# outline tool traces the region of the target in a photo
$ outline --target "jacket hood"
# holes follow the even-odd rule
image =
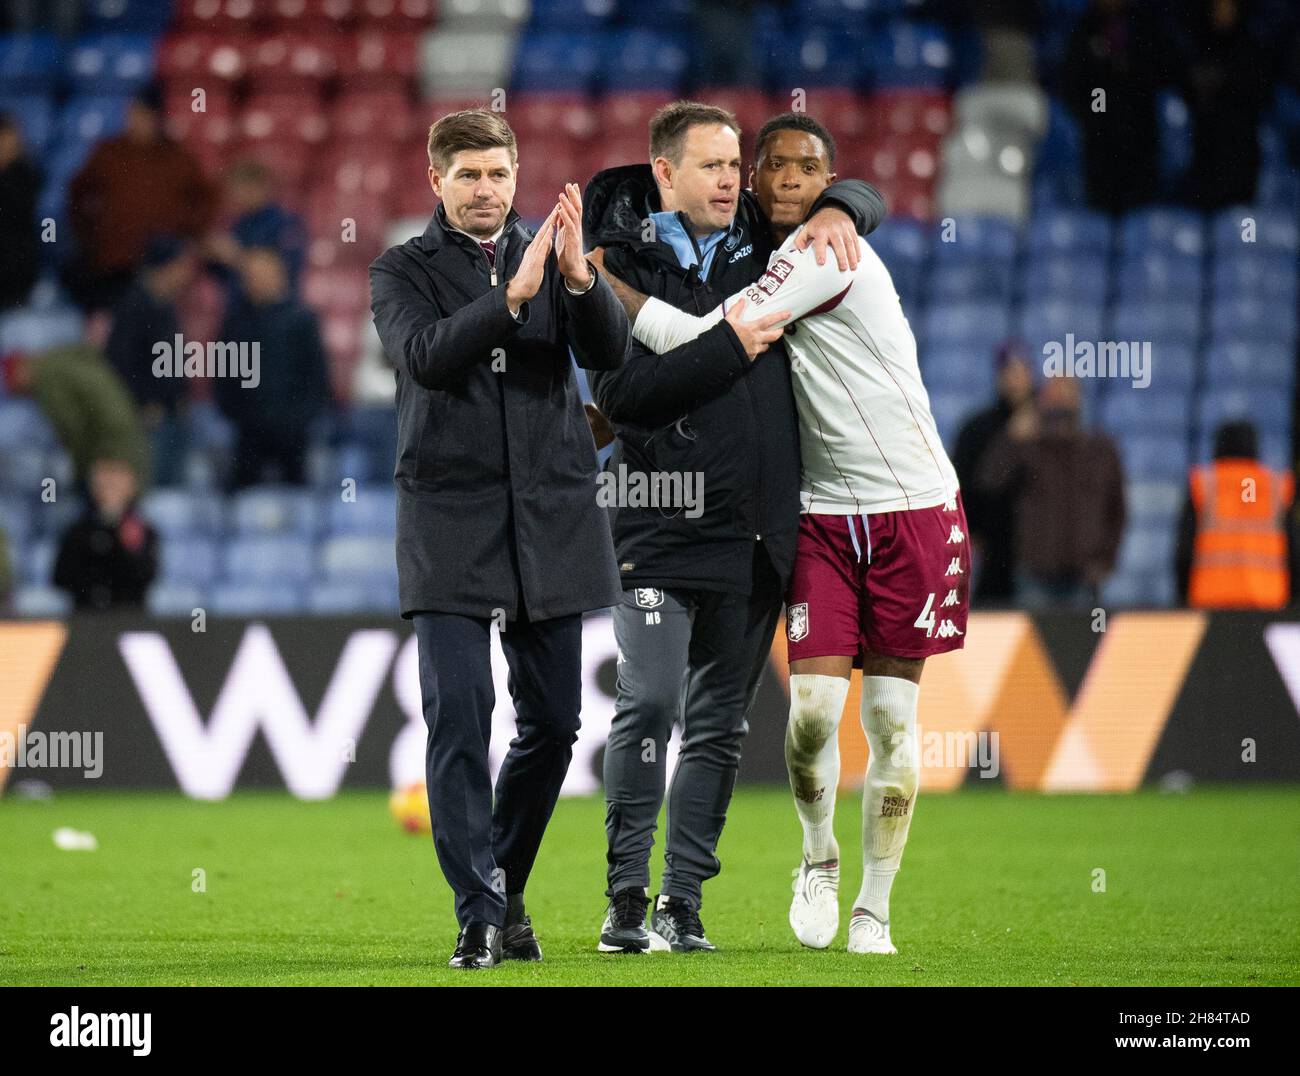
[[[591,178],[584,193],[583,229],[585,241],[589,247],[617,244],[647,245],[642,237],[643,223],[648,214],[660,210],[659,196],[650,165],[642,163],[605,169]]]

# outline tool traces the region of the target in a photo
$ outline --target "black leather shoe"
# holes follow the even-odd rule
[[[542,960],[542,952],[537,938],[533,930],[530,917],[525,914],[519,922],[508,925],[502,933],[502,959],[507,960],[515,960],[537,962]]]
[[[502,941],[500,929],[493,925],[479,921],[472,921],[465,926],[458,936],[455,950],[448,967],[460,969],[487,969],[495,967],[502,960]]]

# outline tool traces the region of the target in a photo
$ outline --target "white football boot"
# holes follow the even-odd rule
[[[864,909],[855,908],[851,915],[849,929],[848,951],[854,953],[896,954],[897,950],[890,939],[889,922],[883,922]]]
[[[809,948],[826,949],[837,935],[839,917],[838,894],[840,869],[838,859],[814,865],[804,860],[794,872],[793,897],[789,914],[790,925],[800,943]]]

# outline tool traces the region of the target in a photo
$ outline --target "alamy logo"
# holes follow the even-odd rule
[[[598,477],[597,503],[601,507],[679,509],[685,518],[695,519],[703,515],[703,472],[630,471],[625,464],[620,464],[616,473],[604,470]]]
[[[153,359],[152,372],[156,378],[224,378],[239,379],[242,388],[256,388],[260,383],[260,341],[209,341],[205,344],[200,341],[185,341],[182,334],[177,333],[172,341],[160,340],[152,346]]]
[[[67,1013],[57,1012],[51,1016],[49,1043],[55,1047],[77,1046],[98,1047],[130,1047],[134,1056],[148,1056],[151,1051],[151,1013],[83,1013],[74,1004]]]
[[[1073,333],[1067,333],[1064,342],[1050,341],[1043,345],[1043,372],[1045,377],[1061,377],[1131,379],[1133,388],[1147,388],[1151,380],[1151,341],[1145,341],[1076,341]]]

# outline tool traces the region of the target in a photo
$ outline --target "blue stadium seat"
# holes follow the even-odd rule
[[[89,155],[89,151],[98,141],[119,133],[124,126],[129,96],[103,96],[95,94],[73,97],[67,101],[59,115],[59,139],[62,151],[74,146],[83,162]],[[66,166],[58,171],[65,172]]]
[[[1173,482],[1185,481],[1188,473],[1189,453],[1187,437],[1177,435],[1140,435],[1132,434],[1120,440],[1118,445],[1126,480],[1157,480]]]
[[[1045,301],[1026,304],[1022,311],[1017,330],[1030,346],[1034,354],[1041,355],[1044,343],[1056,342],[1065,348],[1067,334],[1073,334],[1077,346],[1086,341],[1094,343],[1102,339],[1103,316],[1101,307],[1077,302]]]
[[[155,39],[146,34],[104,33],[83,36],[70,47],[66,59],[71,89],[78,93],[113,94],[130,94],[151,77],[155,67]]]
[[[931,251],[935,264],[998,261],[1011,262],[1016,256],[1019,244],[1019,236],[1016,226],[1004,218],[987,216],[965,216],[955,218],[951,233],[942,228],[932,230]],[[945,239],[945,234],[950,234],[951,239]]]
[[[1026,236],[1026,249],[1035,256],[1088,254],[1104,258],[1110,251],[1112,229],[1110,221],[1103,213],[1077,208],[1053,208],[1036,213],[1029,225]]]
[[[927,259],[931,228],[917,221],[906,218],[890,217],[883,221],[867,240],[870,247],[876,252],[892,273],[897,266],[906,263],[921,266]]]
[[[1120,569],[1103,582],[1100,593],[1102,601],[1107,608],[1169,608],[1176,604],[1176,589],[1172,565],[1162,565],[1139,569]]]
[[[213,615],[224,616],[291,615],[303,611],[306,605],[302,588],[283,582],[268,583],[232,582],[217,585],[209,592],[208,606]]]
[[[68,593],[47,584],[29,584],[15,587],[12,601],[14,612],[23,617],[63,618],[72,612],[72,599]]]
[[[396,576],[395,544],[392,538],[384,537],[377,538],[351,535],[331,538],[321,544],[319,556],[319,573],[323,578],[350,581],[378,578],[385,579]]]
[[[1125,383],[1113,385],[1101,398],[1100,425],[1119,439],[1130,434],[1176,436],[1185,441],[1190,430],[1191,402],[1189,395],[1183,393],[1134,388]]]
[[[532,0],[530,13],[531,17],[530,28],[541,28],[578,33],[598,32],[607,25],[614,14],[616,5],[614,0]]]
[[[983,265],[973,262],[962,264],[948,264],[939,260],[927,280],[928,302],[961,302],[978,300],[991,303],[1005,303],[1010,299],[1012,278],[1012,265],[1008,262],[990,262]]]
[[[1212,273],[1212,283],[1216,299],[1260,298],[1272,303],[1294,304],[1297,292],[1297,259],[1291,255],[1272,255],[1265,252],[1238,252],[1216,256]]]
[[[1116,272],[1116,295],[1120,300],[1136,301],[1177,298],[1187,301],[1200,301],[1203,284],[1203,264],[1200,255],[1183,255],[1173,250],[1156,250],[1131,252],[1120,260]]]
[[[1218,391],[1225,389],[1274,389],[1289,394],[1295,382],[1296,364],[1294,349],[1285,345],[1228,340],[1211,342],[1205,353],[1205,373],[1207,390]]]
[[[1127,526],[1122,539],[1118,559],[1120,570],[1156,571],[1171,567],[1176,537],[1174,526],[1165,524],[1150,525],[1140,523]]]
[[[991,353],[992,348],[1009,335],[1009,325],[1006,310],[1002,307],[991,307],[986,303],[941,303],[927,308],[920,320],[922,349],[946,346],[969,346],[971,350]]]
[[[626,29],[609,36],[602,51],[601,81],[603,85],[622,92],[659,91],[670,94],[676,92],[685,81],[689,65],[690,55],[686,42],[676,35],[641,29]]]
[[[0,530],[6,538],[12,555],[15,549],[21,546],[35,529],[33,514],[32,497],[15,494],[0,494]],[[5,466],[3,455],[0,453],[0,469]]]
[[[859,26],[834,28],[816,25],[804,25],[795,30],[759,36],[764,63],[764,78],[767,85],[773,88],[792,86],[815,87],[836,86],[855,87],[864,79],[866,40]]]
[[[511,85],[514,92],[587,92],[596,81],[604,53],[602,36],[563,32],[530,30],[521,36],[515,55]]]
[[[949,83],[955,61],[954,48],[944,30],[937,25],[896,20],[886,24],[871,35],[868,62],[875,87],[922,88],[941,88]]]
[[[1209,328],[1212,335],[1218,338],[1268,341],[1292,347],[1296,339],[1297,317],[1294,304],[1280,304],[1259,298],[1216,298],[1210,309]]]
[[[1213,217],[1209,225],[1215,256],[1228,255],[1243,251],[1280,254],[1294,259],[1300,252],[1300,226],[1294,211],[1269,210],[1256,206],[1235,206],[1222,210]],[[1248,242],[1244,239],[1253,225],[1254,239]]]
[[[1137,480],[1126,483],[1125,489],[1127,517],[1134,523],[1140,522],[1152,526],[1175,526],[1181,512],[1186,494],[1186,482]]]
[[[973,399],[965,392],[929,392],[929,398],[931,411],[943,444],[948,451],[952,451],[962,423],[975,411],[988,404],[988,400]]]
[[[1121,247],[1126,256],[1139,255],[1152,250],[1162,250],[1189,256],[1203,255],[1205,245],[1204,226],[1202,216],[1190,210],[1162,207],[1131,211],[1124,217],[1120,229]]]
[[[229,581],[282,581],[288,583],[304,583],[312,574],[314,555],[313,544],[304,538],[282,535],[266,537],[241,537],[229,541],[223,551],[222,577]]]
[[[1175,92],[1166,90],[1157,95],[1158,145],[1158,169],[1165,189],[1172,191],[1177,189],[1182,176],[1186,173],[1192,158],[1192,129],[1190,113],[1185,99]]]
[[[1152,341],[1151,358],[1150,386],[1153,390],[1171,392],[1190,392],[1196,380],[1198,368],[1197,353],[1193,346],[1162,340]]]
[[[50,448],[55,444],[55,435],[38,404],[28,398],[0,398],[0,451],[18,448]],[[4,336],[3,321],[0,321],[0,348],[3,348]]]
[[[56,347],[81,341],[85,321],[75,309],[59,307],[53,310],[39,311],[27,308],[19,308],[0,317],[0,354],[15,352],[34,354]]]
[[[157,32],[169,23],[172,13],[172,0],[86,0],[85,5],[86,24],[93,29],[111,31],[148,31]]]
[[[150,613],[156,616],[175,616],[190,617],[195,609],[207,608],[206,593],[203,588],[190,584],[158,581],[151,586],[146,596],[146,607]]]
[[[186,490],[168,489],[156,489],[146,494],[141,501],[141,512],[165,538],[196,536],[219,538],[224,530],[224,502],[219,498],[197,495]]]
[[[1104,254],[1081,252],[1075,255],[1059,254],[1032,257],[1023,263],[1020,274],[1021,294],[1026,301],[1076,301],[1098,307],[1104,304],[1108,290],[1108,266]]]
[[[996,394],[996,373],[993,350],[978,351],[962,346],[940,346],[927,349],[920,355],[923,380],[930,393],[964,393],[977,407],[992,402]]]
[[[35,504],[33,518],[36,533],[43,537],[58,539],[83,515],[86,505],[80,497],[70,491],[70,482],[56,485],[56,499],[47,503],[38,498]],[[47,462],[47,476],[51,472]]]
[[[1289,436],[1291,429],[1291,400],[1276,392],[1263,389],[1235,389],[1202,393],[1197,402],[1196,425],[1203,435],[1211,434],[1222,423],[1229,420],[1246,419],[1254,423],[1261,435]]]
[[[1127,301],[1125,296],[1112,311],[1110,335],[1113,340],[1133,341],[1154,340],[1183,345],[1194,345],[1201,336],[1201,308],[1195,303],[1171,299],[1161,302]]]
[[[17,573],[22,581],[32,584],[52,583],[55,563],[58,553],[59,544],[58,539],[48,537],[27,542],[22,549],[20,557],[15,557]]]
[[[46,92],[57,82],[63,46],[53,34],[44,33],[0,35],[0,93],[6,94],[25,91]]]
[[[319,528],[318,509],[312,494],[306,490],[289,487],[264,486],[247,489],[233,495],[230,504],[230,522],[232,532],[241,536],[283,534],[314,535]]]
[[[376,613],[392,615],[399,611],[399,603],[395,582],[391,589],[365,584],[335,581],[317,583],[309,590],[307,607],[311,613],[323,615],[334,615]]]
[[[391,541],[396,529],[396,491],[392,485],[357,485],[355,501],[344,501],[339,491],[321,495],[322,516],[325,521],[324,533],[331,536],[352,535],[387,537]]]
[[[50,98],[39,94],[20,95],[8,93],[0,96],[0,112],[12,116],[21,130],[24,142],[34,157],[41,158],[53,139],[55,130],[54,108]]]
[[[210,584],[218,577],[219,571],[218,543],[212,539],[200,537],[170,536],[160,539],[160,570],[159,577],[162,581],[175,584],[200,585]]]
[[[193,403],[189,409],[189,432],[194,448],[216,451],[229,456],[233,451],[235,443],[235,429],[210,400]]]

